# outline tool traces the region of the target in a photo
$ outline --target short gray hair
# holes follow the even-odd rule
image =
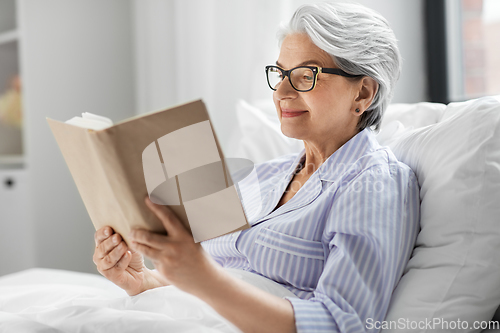
[[[348,73],[368,76],[374,79],[379,85],[378,90],[371,105],[361,116],[357,126],[361,130],[368,127],[378,130],[385,110],[393,95],[393,89],[400,75],[402,59],[397,44],[397,40],[386,19],[377,12],[359,4],[349,3],[319,3],[304,5],[298,8],[287,26],[282,26],[278,32],[278,37],[280,45],[287,35],[295,33],[306,33],[314,44],[332,56],[337,66]]]

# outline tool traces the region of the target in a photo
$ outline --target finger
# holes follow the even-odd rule
[[[106,256],[101,260],[100,266],[99,268],[104,271],[108,270],[116,266],[117,264],[123,256],[127,251],[128,250],[126,245],[123,241],[118,245]]]
[[[122,240],[122,237],[118,234],[114,234],[110,237],[109,237],[102,242],[98,245],[95,252],[96,254],[97,259],[101,259],[108,255]]]
[[[158,205],[154,203],[147,197],[145,199],[146,204],[155,214],[160,220],[163,224],[169,235],[176,236],[180,232],[186,232],[185,227],[172,210],[167,207],[162,205]]]
[[[114,231],[111,227],[107,226],[106,226],[99,229],[95,232],[94,237],[96,245],[97,246],[103,241],[109,237],[114,233]]]
[[[114,267],[120,271],[124,271],[129,265],[132,259],[132,254],[130,250],[126,252],[125,253],[116,264]]]
[[[159,249],[163,248],[168,241],[167,236],[151,232],[146,230],[140,229],[133,229],[129,235],[132,241],[142,244],[146,245],[153,248]]]
[[[159,257],[160,253],[161,252],[148,246],[143,244],[132,241],[131,243],[131,247],[145,256],[151,259],[155,259]]]

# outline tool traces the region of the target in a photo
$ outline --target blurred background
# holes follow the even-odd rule
[[[92,259],[94,229],[66,165],[46,121],[46,117],[63,121],[87,111],[106,116],[116,122],[132,116],[200,98],[206,102],[223,147],[229,144],[236,119],[234,106],[241,99],[252,103],[272,98],[265,81],[264,66],[275,62],[279,51],[276,36],[278,25],[287,20],[298,6],[309,1],[295,0],[48,0],[0,0],[0,275],[34,267],[58,268],[86,272],[96,272]],[[392,102],[413,103],[424,101],[445,103],[500,93],[500,48],[496,45],[500,38],[500,0],[359,0],[358,2],[376,10],[386,17],[396,34],[404,61],[403,71]]]

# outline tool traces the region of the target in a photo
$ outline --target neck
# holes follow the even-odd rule
[[[359,132],[357,129],[355,132],[348,134],[334,140],[317,141],[311,140],[304,140],[305,152],[305,161],[303,166],[300,171],[301,174],[310,176],[312,174],[336,151],[341,147]]]

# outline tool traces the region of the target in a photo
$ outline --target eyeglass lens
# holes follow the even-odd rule
[[[314,84],[314,72],[310,68],[304,67],[299,67],[292,70],[289,77],[291,81],[291,85],[297,90],[308,90],[312,88]],[[278,68],[274,67],[270,67],[267,72],[269,82],[270,86],[276,89],[278,88],[283,79],[283,75],[282,71]]]

